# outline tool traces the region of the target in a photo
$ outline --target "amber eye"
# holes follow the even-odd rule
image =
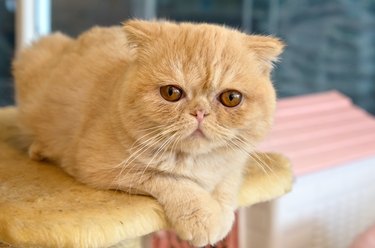
[[[175,86],[171,85],[167,85],[160,88],[160,93],[163,98],[168,101],[175,102],[181,99],[183,93],[182,89],[179,88]]]
[[[219,99],[222,104],[227,107],[234,107],[240,104],[240,103],[242,99],[242,94],[239,92],[235,90],[229,90],[224,92],[220,95]]]

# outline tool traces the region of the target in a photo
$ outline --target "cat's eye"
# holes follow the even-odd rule
[[[171,102],[175,102],[181,99],[182,95],[183,95],[183,91],[179,87],[171,85],[167,85],[160,88],[160,93],[162,97],[166,100]]]
[[[239,92],[235,90],[230,90],[223,92],[219,97],[220,102],[225,106],[228,107],[234,107],[240,104],[242,100],[242,94]]]

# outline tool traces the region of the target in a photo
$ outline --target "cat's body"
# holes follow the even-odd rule
[[[269,78],[272,62],[282,50],[282,44],[274,38],[251,36],[217,26],[204,24],[200,25],[131,21],[122,28],[95,28],[83,34],[76,41],[58,33],[45,38],[19,54],[14,63],[14,71],[21,126],[33,141],[28,152],[33,159],[49,159],[58,163],[70,174],[80,181],[98,188],[116,189],[153,196],[162,204],[171,225],[181,237],[199,246],[218,241],[226,235],[232,224],[243,168],[254,146],[265,134],[271,124],[275,101],[274,91]],[[235,106],[223,106],[234,103],[236,97],[241,100]]]

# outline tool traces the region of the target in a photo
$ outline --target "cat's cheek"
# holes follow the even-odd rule
[[[227,128],[234,129],[239,129],[244,127],[244,124],[251,114],[251,113],[242,109],[226,109],[228,110],[223,110],[218,113],[217,118],[217,122],[218,124]]]

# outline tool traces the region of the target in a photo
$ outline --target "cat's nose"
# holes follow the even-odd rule
[[[195,116],[199,123],[203,121],[204,117],[208,116],[210,114],[203,110],[196,110],[196,111],[189,113],[193,116]]]

